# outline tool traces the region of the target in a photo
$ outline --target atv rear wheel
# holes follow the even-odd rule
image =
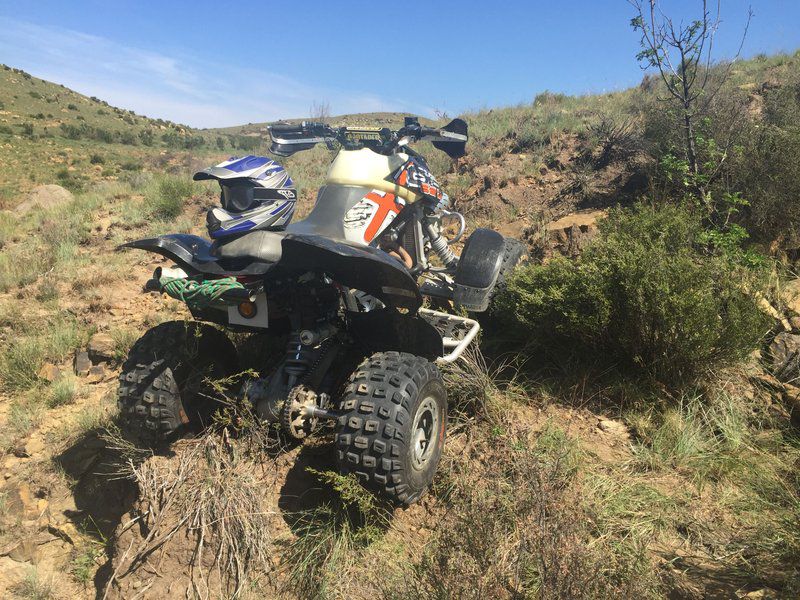
[[[355,473],[366,487],[398,504],[409,505],[418,500],[431,484],[443,450],[447,417],[447,397],[441,374],[435,365],[423,358],[406,353],[392,352],[380,352],[373,355],[360,364],[349,380],[340,403],[342,414],[339,418],[336,436],[337,462],[342,473]]]
[[[208,424],[216,406],[215,393],[209,381],[233,375],[237,369],[236,349],[223,332],[207,324],[192,322],[174,321],[161,324],[146,332],[132,347],[119,377],[118,401],[123,431],[137,440],[151,446],[169,441],[185,432],[198,430]]]

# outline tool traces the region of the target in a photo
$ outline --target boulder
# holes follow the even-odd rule
[[[627,427],[622,422],[609,419],[601,419],[598,423],[598,428],[605,433],[622,435],[628,433]]]
[[[100,382],[104,380],[106,376],[106,372],[104,367],[102,364],[98,364],[92,366],[89,370],[87,379],[89,383],[95,383]]]
[[[788,381],[796,379],[800,376],[800,334],[782,332],[775,336],[769,348],[769,352],[772,370],[776,377],[784,381]]]
[[[76,375],[83,376],[87,376],[92,366],[92,363],[87,352],[85,351],[80,351],[76,353],[74,361],[74,368]]]
[[[40,369],[37,374],[38,378],[49,382],[53,382],[61,377],[61,372],[59,368],[55,365],[51,363],[45,363]]]
[[[90,338],[87,349],[88,354],[91,361],[96,364],[102,362],[108,362],[114,358],[116,347],[116,342],[108,333],[96,333]]]
[[[550,242],[554,248],[561,253],[568,256],[576,256],[597,233],[597,221],[606,216],[606,212],[601,210],[590,210],[577,212],[547,224],[545,228],[548,233]]]
[[[800,279],[794,279],[785,283],[781,290],[780,295],[790,315],[800,315]]]
[[[17,215],[25,215],[35,208],[47,209],[52,208],[66,204],[73,200],[73,194],[66,189],[58,185],[52,184],[38,186],[33,189],[22,203],[16,207],[15,211]]]

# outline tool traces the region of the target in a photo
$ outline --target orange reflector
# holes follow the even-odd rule
[[[247,319],[250,319],[256,316],[257,312],[257,307],[255,303],[247,301],[238,304],[238,311],[241,316]]]

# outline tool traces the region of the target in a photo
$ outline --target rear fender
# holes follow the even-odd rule
[[[221,263],[219,259],[211,254],[211,242],[201,237],[187,234],[169,234],[157,237],[137,240],[118,246],[117,250],[130,248],[143,250],[161,255],[173,261],[190,275],[198,274],[211,275],[260,275],[266,272],[271,265],[266,263],[250,262],[240,267],[226,260]]]
[[[422,298],[415,280],[401,263],[377,248],[352,244],[339,240],[334,240],[320,236],[288,233],[282,240],[282,254],[278,265],[288,270],[312,270],[329,274],[335,281],[347,287],[357,289],[378,298],[390,307],[404,308],[415,311],[422,305]]]
[[[443,340],[438,330],[421,317],[404,314],[392,309],[381,309],[362,313],[353,313],[350,318],[349,330],[360,344],[371,353],[385,351],[393,351],[406,352],[423,357],[433,362],[443,355]]]

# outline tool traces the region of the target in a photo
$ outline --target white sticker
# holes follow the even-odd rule
[[[251,318],[247,318],[241,315],[237,306],[228,306],[228,314],[229,324],[234,325],[239,325],[257,328],[268,328],[268,307],[266,295],[263,291],[256,295],[255,302],[256,314]]]

